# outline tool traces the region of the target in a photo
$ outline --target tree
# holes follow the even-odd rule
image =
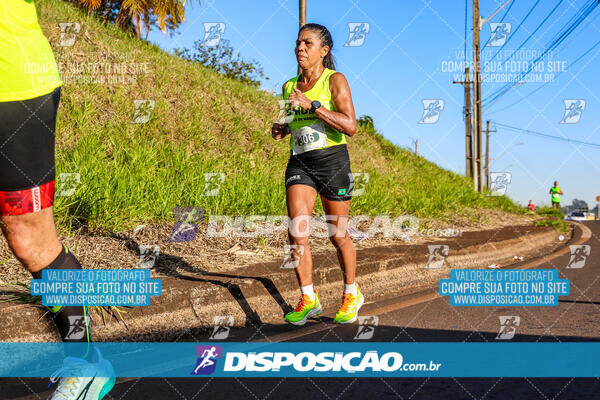
[[[134,32],[138,38],[141,38],[142,30],[145,29],[147,37],[151,25],[156,25],[164,34],[175,29],[185,20],[185,6],[186,0],[64,0],[96,14],[122,28]]]
[[[230,41],[222,38],[217,46],[205,46],[203,40],[195,40],[193,49],[175,49],[175,54],[184,59],[198,62],[226,76],[249,84],[256,87],[260,86],[260,78],[265,78],[261,65],[256,61],[244,61],[240,56],[239,52],[234,57],[234,50],[230,45]]]
[[[359,117],[357,121],[358,126],[362,126],[368,128],[374,128],[374,121],[372,117],[368,115],[364,115],[360,117]]]
[[[584,200],[580,200],[575,198],[572,202],[571,211],[575,211],[588,212],[588,205]]]

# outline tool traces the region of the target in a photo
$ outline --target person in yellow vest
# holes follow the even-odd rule
[[[341,306],[334,319],[334,323],[351,323],[356,321],[359,309],[364,304],[364,298],[356,282],[356,252],[348,231],[348,221],[354,181],[347,146],[347,137],[352,137],[356,131],[356,119],[350,88],[344,75],[336,70],[331,52],[333,44],[330,32],[322,25],[310,23],[301,27],[296,41],[295,54],[301,73],[286,82],[282,87],[283,99],[288,102],[287,123],[275,123],[272,127],[272,137],[277,140],[289,135],[290,156],[285,175],[285,181],[288,215],[291,221],[289,235],[293,258],[296,262],[295,270],[301,290],[301,299],[296,308],[284,316],[287,322],[298,325],[306,323],[307,319],[321,314],[322,310],[317,291],[313,287],[311,254],[308,241],[309,223],[317,195],[319,195],[326,215],[326,222],[329,226],[330,239],[336,250],[344,278],[344,288]]]
[[[55,128],[62,84],[52,50],[38,23],[34,0],[1,0],[0,6],[0,218],[2,231],[14,255],[36,279],[42,278],[42,269],[82,269],[81,265],[73,253],[59,241],[54,224],[53,205],[55,190]],[[86,352],[75,357],[68,350],[61,372],[70,371],[74,376],[64,374],[51,399],[101,399],[114,385],[114,378],[109,377],[111,368],[98,352],[90,352],[91,333],[86,306],[52,306],[49,310],[64,342],[87,342]],[[52,377],[52,382],[56,382],[60,376]],[[101,367],[108,373],[99,373]]]
[[[551,199],[552,205],[555,208],[560,208],[561,196],[562,195],[564,194],[562,190],[558,185],[558,181],[554,181],[554,186],[550,188],[549,194],[551,195]]]

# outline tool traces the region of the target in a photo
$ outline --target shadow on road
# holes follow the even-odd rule
[[[263,277],[218,273],[207,271],[193,266],[178,256],[175,256],[164,253],[160,253],[156,260],[154,269],[159,272],[168,272],[168,275],[183,280],[209,283],[226,288],[239,305],[241,310],[245,313],[247,326],[249,324],[253,326],[257,323],[262,323],[259,316],[252,308],[243,294],[239,285],[232,281],[237,280],[250,279],[255,280],[262,284],[279,306],[282,312],[282,316],[291,311],[292,307],[287,303],[271,279]],[[139,244],[133,239],[128,237],[113,235],[113,238],[124,241],[127,248],[137,255],[139,252]],[[196,276],[182,275],[172,268],[166,268],[170,265],[174,265]],[[202,278],[197,276],[201,276],[220,278],[230,278],[232,280],[227,281],[215,279]]]

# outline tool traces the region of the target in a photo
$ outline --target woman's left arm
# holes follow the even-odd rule
[[[333,128],[351,137],[356,133],[356,121],[355,112],[352,100],[350,88],[344,75],[336,71],[330,78],[330,90],[332,95],[332,99],[335,105],[337,111],[328,110],[324,107],[320,107],[315,111],[315,115]],[[290,96],[290,100],[296,100],[302,108],[311,109],[311,103],[309,99],[305,97],[303,93],[297,89],[294,89],[294,93]]]

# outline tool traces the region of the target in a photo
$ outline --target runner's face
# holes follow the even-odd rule
[[[296,42],[295,53],[298,63],[302,69],[307,69],[313,67],[322,62],[322,58],[326,55],[329,50],[329,46],[321,46],[321,42],[318,33],[308,29],[301,31]]]

